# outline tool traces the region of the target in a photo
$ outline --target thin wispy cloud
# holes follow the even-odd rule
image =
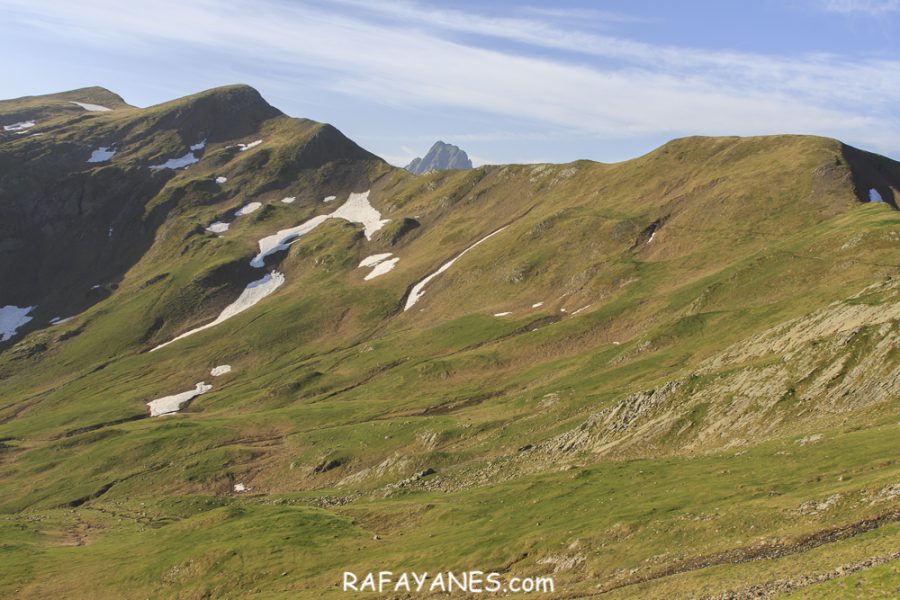
[[[413,2],[373,3],[351,0],[320,2],[161,0],[149,4],[101,0],[65,3],[48,0],[0,0],[8,23],[127,55],[176,60],[179,49],[226,63],[237,76],[242,70],[282,90],[298,83],[356,100],[362,109],[373,104],[399,110],[423,108],[479,114],[517,122],[526,130],[617,139],[656,135],[804,133],[843,137],[882,151],[895,152],[900,148],[900,123],[895,110],[900,100],[900,61],[885,57],[849,58],[826,54],[785,56],[724,50],[718,51],[647,42],[559,25],[559,20],[524,11],[508,18],[434,7]],[[850,0],[834,0],[828,4],[853,4]],[[855,4],[891,4],[859,1]]]
[[[824,0],[821,7],[826,11],[838,13],[861,13],[874,16],[881,15],[887,13],[900,11],[900,0]]]

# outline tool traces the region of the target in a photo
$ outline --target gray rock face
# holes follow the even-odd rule
[[[465,169],[469,169],[473,168],[472,163],[465,151],[454,145],[445,143],[441,141],[437,141],[423,158],[416,158],[405,167],[406,170],[418,175],[435,170]]]

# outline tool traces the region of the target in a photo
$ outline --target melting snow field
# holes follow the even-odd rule
[[[308,233],[329,218],[329,215],[321,215],[312,218],[298,226],[291,228],[279,231],[275,234],[260,239],[258,243],[260,251],[251,261],[250,265],[257,268],[262,268],[266,265],[264,261],[267,256],[286,249],[299,238]]]
[[[363,279],[368,281],[387,273],[393,269],[399,261],[399,257],[390,258],[393,253],[385,253],[372,255],[362,260],[357,268],[373,268]]]
[[[25,121],[19,122],[9,125],[3,127],[4,131],[12,131],[16,132],[24,130],[35,126],[36,122],[32,120],[30,121]]]
[[[200,160],[194,154],[194,152],[201,150],[206,146],[206,140],[205,140],[191,146],[188,153],[180,157],[172,159],[158,165],[151,165],[150,168],[155,170],[164,169],[179,169],[198,162]]]
[[[215,221],[209,225],[206,229],[211,232],[216,233],[222,233],[227,232],[231,224],[219,221]]]
[[[263,140],[259,139],[247,144],[236,144],[240,152],[243,152],[251,149],[261,144]]]
[[[221,176],[217,177],[216,176],[215,182],[218,184],[223,184],[227,182],[227,177]]]
[[[195,389],[178,394],[157,399],[147,403],[150,410],[150,416],[155,417],[173,413],[179,411],[182,406],[196,396],[203,394],[212,389],[212,385],[206,385],[204,382],[196,383]]]
[[[282,203],[289,204],[291,204],[296,201],[296,197],[286,197],[281,200]]]
[[[351,194],[346,203],[330,214],[316,216],[295,227],[283,230],[259,240],[259,253],[251,260],[250,265],[257,268],[263,268],[265,264],[264,259],[272,254],[286,249],[299,238],[310,232],[329,218],[341,218],[353,223],[363,224],[366,239],[371,239],[371,235],[383,227],[390,220],[382,220],[379,212],[371,206],[368,200],[369,191],[356,194]]]
[[[97,163],[109,161],[116,153],[116,150],[111,147],[100,147],[96,150],[92,151],[91,157],[86,161],[89,163]]]
[[[210,373],[211,376],[217,377],[231,372],[232,368],[231,366],[226,364],[227,365],[220,365],[213,368]]]
[[[337,199],[337,197],[333,195],[329,195],[331,196],[326,196],[323,200],[324,203],[328,203],[333,201]]]
[[[244,216],[252,213],[261,208],[262,204],[259,202],[250,202],[236,211],[234,214],[235,217]]]
[[[373,234],[390,221],[388,220],[382,220],[379,212],[371,206],[368,199],[369,191],[361,193],[351,193],[347,201],[339,208],[330,215],[335,218],[341,218],[354,223],[359,223],[363,225],[365,237],[370,240]]]
[[[874,188],[869,189],[869,202],[883,202],[883,199],[879,192]]]
[[[78,106],[89,112],[104,112],[111,111],[111,109],[107,107],[100,105],[88,103],[84,103],[75,101],[70,101],[70,103]]]
[[[215,320],[207,324],[184,333],[152,349],[151,353],[172,343],[201,331],[211,328],[248,309],[275,291],[284,283],[285,279],[282,273],[274,271],[262,278],[247,285],[244,290],[236,300],[225,308]]]
[[[191,152],[190,152],[178,158],[170,159],[165,162],[158,165],[151,165],[150,169],[156,170],[165,169],[171,169],[173,170],[182,168],[198,162],[200,160]]]
[[[444,264],[436,271],[429,275],[414,286],[411,290],[404,306],[404,311],[408,310],[419,301],[425,293],[424,288],[430,281],[450,268],[457,260],[476,247],[490,238],[506,229],[506,227],[502,227],[474,243],[459,254]]]
[[[26,307],[19,307],[12,305],[8,305],[0,308],[0,342],[5,342],[12,338],[20,327],[33,319],[28,315],[36,306]]]

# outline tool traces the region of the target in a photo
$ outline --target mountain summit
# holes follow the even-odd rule
[[[418,175],[433,171],[460,169],[473,169],[472,163],[465,151],[454,145],[437,140],[424,157],[417,157],[406,166],[406,170]]]

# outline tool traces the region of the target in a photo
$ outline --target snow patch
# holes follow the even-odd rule
[[[235,217],[244,216],[252,213],[261,208],[262,204],[259,202],[250,202],[235,212],[234,215]]]
[[[359,263],[358,268],[367,267],[373,267],[390,257],[393,253],[382,253],[380,254],[376,254],[365,258]]]
[[[324,203],[328,203],[333,201],[337,199],[337,197],[333,195],[329,195],[331,196],[326,196],[323,200]]]
[[[654,230],[649,238],[646,243],[648,244],[652,242],[657,232]]]
[[[316,216],[295,227],[283,230],[259,240],[259,252],[250,262],[251,266],[258,268],[263,268],[265,258],[272,254],[286,249],[300,237],[307,234],[329,218],[340,218],[353,223],[363,224],[366,239],[371,239],[371,235],[385,225],[390,220],[382,220],[379,212],[371,206],[368,200],[369,190],[362,193],[352,194],[342,206],[330,214]]]
[[[71,321],[74,317],[61,318],[59,317],[55,317],[49,321],[49,324],[54,325],[64,324],[65,323]]]
[[[538,302],[534,304],[533,303],[532,308],[537,308],[541,307],[544,303],[545,302]]]
[[[37,123],[33,120],[25,121],[19,122],[9,125],[3,127],[4,131],[8,131],[19,132],[29,128],[34,127]]]
[[[227,182],[228,181],[227,177],[221,176],[217,177],[216,176],[215,182],[218,184],[223,184]]]
[[[592,305],[589,304],[578,309],[573,312],[572,315],[576,315],[591,307]]]
[[[261,144],[263,140],[259,139],[247,144],[236,144],[240,152],[243,152],[251,149]]]
[[[150,410],[150,416],[153,417],[169,414],[179,411],[182,406],[196,396],[203,394],[212,389],[212,385],[207,385],[203,382],[199,382],[193,390],[170,396],[157,399],[147,403]]]
[[[216,233],[222,233],[227,232],[231,224],[219,221],[215,221],[209,225],[206,229],[211,232]]]
[[[458,255],[442,265],[439,269],[429,275],[414,286],[411,290],[404,306],[404,311],[407,311],[421,299],[425,292],[424,288],[430,281],[450,268],[457,260],[476,247],[490,238],[507,228],[503,227],[482,238],[464,250]]]
[[[871,188],[869,191],[869,202],[883,202],[883,199],[877,189]]]
[[[503,317],[512,314],[512,312],[508,311],[506,312],[495,313],[493,316],[496,317]]]
[[[370,240],[373,234],[386,224],[391,221],[387,219],[381,219],[381,214],[371,206],[368,199],[369,191],[361,193],[351,193],[347,201],[339,208],[330,215],[335,218],[342,218],[350,222],[363,224],[365,237]]]
[[[242,483],[235,483],[233,486],[233,491],[238,493],[247,491],[249,489]]]
[[[157,170],[166,169],[170,169],[174,170],[186,167],[199,161],[199,159],[191,152],[188,153],[178,158],[170,159],[163,163],[156,165],[151,165],[149,169]]]
[[[285,281],[284,274],[274,271],[262,278],[247,285],[238,298],[231,304],[226,307],[215,320],[207,324],[184,333],[152,349],[151,353],[176,341],[217,325],[238,314],[250,308],[277,290]]]
[[[96,150],[93,150],[91,156],[87,161],[89,163],[97,163],[109,161],[117,152],[112,146],[108,147],[100,147]]]
[[[84,103],[75,101],[70,101],[70,103],[78,106],[89,112],[107,112],[112,110],[107,107],[100,105],[88,103]]]
[[[200,142],[189,147],[189,152],[181,157],[170,159],[162,164],[149,166],[150,168],[155,170],[162,169],[179,169],[198,162],[199,160],[194,153],[203,149],[207,143],[205,139]]]
[[[0,309],[0,342],[4,342],[9,340],[16,334],[18,329],[33,319],[28,314],[37,307],[34,306],[26,307],[20,307],[12,305],[6,305]]]
[[[213,368],[210,373],[211,376],[217,377],[231,372],[232,368],[231,366],[226,364],[227,365],[220,365]]]
[[[393,269],[399,261],[399,257],[390,258],[393,253],[383,253],[369,256],[361,261],[357,268],[372,267],[373,269],[363,279],[368,281],[387,273]]]
[[[329,218],[329,215],[321,215],[312,218],[301,224],[295,227],[278,231],[277,233],[260,239],[258,243],[260,249],[258,254],[251,260],[250,265],[257,268],[263,268],[265,265],[264,259],[270,255],[286,249],[299,238],[313,230],[320,224]]]
[[[286,197],[281,200],[281,202],[287,204],[291,204],[295,202],[296,198],[297,197]]]

